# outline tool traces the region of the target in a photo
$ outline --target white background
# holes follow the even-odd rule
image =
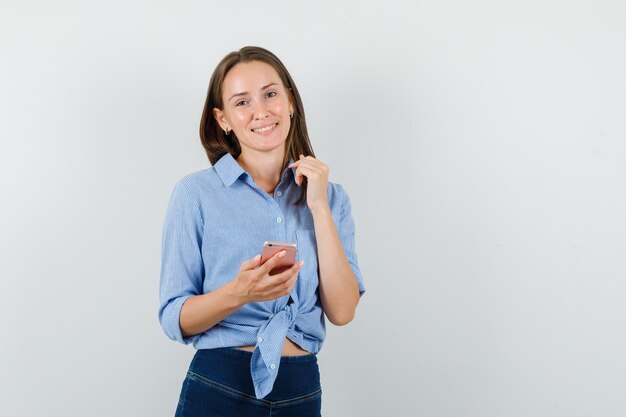
[[[343,184],[351,197],[357,229],[357,251],[367,288],[354,321],[344,328],[331,327],[320,357],[324,416],[624,416],[626,376],[626,183],[626,4],[622,1],[335,1],[139,2],[3,1],[0,11],[0,210],[0,318],[0,414],[4,416],[172,416],[193,349],[168,340],[157,321],[161,227],[172,186],[182,175],[210,166],[197,135],[209,77],[222,56],[245,45],[265,46],[281,58],[294,77],[304,100],[312,143],[319,159],[331,166],[331,180]]]

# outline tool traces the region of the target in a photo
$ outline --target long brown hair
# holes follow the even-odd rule
[[[233,130],[228,136],[223,132],[213,114],[213,108],[223,109],[224,105],[222,97],[224,80],[229,71],[237,64],[253,61],[260,61],[270,65],[274,68],[292,97],[294,107],[294,111],[285,146],[286,151],[284,157],[281,172],[286,168],[290,159],[298,161],[300,155],[315,157],[308,135],[303,104],[295,83],[283,63],[271,52],[263,48],[254,46],[246,46],[225,56],[216,67],[211,77],[200,124],[200,139],[210,161],[213,166],[224,154],[230,153],[236,160],[241,153],[241,147]],[[301,193],[296,204],[303,204],[306,198],[307,182],[305,176],[301,186]]]

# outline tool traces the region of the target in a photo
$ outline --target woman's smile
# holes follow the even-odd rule
[[[258,134],[266,136],[272,133],[277,125],[279,123],[276,123],[262,127],[254,129],[252,129],[252,131]]]

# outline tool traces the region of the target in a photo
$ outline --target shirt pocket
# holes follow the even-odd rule
[[[304,264],[300,270],[298,280],[317,285],[319,280],[318,273],[318,256],[316,238],[314,230],[305,230],[301,229],[296,231],[297,254],[297,261],[304,260]]]

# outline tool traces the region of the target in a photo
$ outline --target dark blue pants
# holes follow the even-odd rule
[[[192,361],[182,387],[180,398],[175,417],[226,417],[230,416],[245,417],[261,416],[266,417],[284,417],[288,416],[307,417],[321,417],[321,391],[319,370],[316,355],[312,354],[303,356],[282,356],[279,371],[271,393],[263,399],[256,399],[250,372],[250,362],[253,353],[233,348],[220,348],[218,349],[201,349],[197,351]]]

